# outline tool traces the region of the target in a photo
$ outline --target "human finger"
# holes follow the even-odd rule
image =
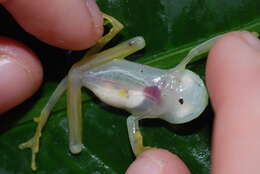
[[[0,37],[0,114],[6,111],[19,104],[31,96],[39,88],[42,81],[43,71],[40,63],[37,57],[29,48],[22,44],[14,40],[4,37]]]
[[[137,158],[130,166],[127,171],[126,174],[154,174],[172,174],[174,173],[179,174],[190,174],[190,173],[188,169],[182,161],[175,155],[165,150],[161,149],[151,149],[144,152],[139,156]]]
[[[103,30],[103,21],[100,10],[97,5],[95,0],[36,0],[2,0],[2,4],[13,16],[16,20],[25,30],[33,35],[39,39],[47,43],[61,48],[77,50],[84,49],[89,47],[95,44],[98,39],[102,36]]]
[[[257,37],[245,31],[237,31],[225,35],[218,40],[211,50],[208,58],[206,74],[207,85],[215,113],[213,138],[212,157],[212,173],[232,174],[259,173],[260,149],[260,129],[259,125],[260,119],[260,112],[259,108],[260,98],[260,82],[259,78],[260,72],[260,42]]]

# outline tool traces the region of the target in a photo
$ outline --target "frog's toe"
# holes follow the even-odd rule
[[[31,165],[32,170],[35,171],[37,169],[36,164],[36,155],[39,151],[39,139],[38,135],[36,138],[35,136],[33,137],[29,140],[25,142],[20,144],[19,147],[21,149],[23,149],[30,148],[32,152],[32,156]]]
[[[136,154],[134,155],[138,156],[143,152],[147,150],[151,149],[154,147],[146,146],[138,146],[140,147],[136,148]]]
[[[34,138],[31,138],[31,139],[25,142],[20,144],[19,147],[19,149],[32,148],[34,142]]]
[[[72,154],[79,154],[82,150],[84,147],[84,145],[82,144],[73,144],[71,145],[70,146],[70,150]]]

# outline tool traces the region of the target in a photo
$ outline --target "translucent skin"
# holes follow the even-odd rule
[[[172,123],[182,123],[190,121],[198,117],[207,105],[207,91],[201,79],[194,73],[188,70],[183,70],[176,68],[168,70],[162,70],[139,64],[125,60],[114,60],[114,61],[84,73],[83,78],[83,82],[84,86],[90,89],[104,102],[116,107],[128,110],[132,114],[137,117],[144,118],[160,118]],[[116,92],[121,90],[125,90],[128,92],[126,97],[119,97]],[[136,103],[135,105],[128,103],[130,102]]]

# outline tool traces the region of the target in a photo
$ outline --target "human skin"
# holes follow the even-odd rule
[[[218,41],[213,48],[210,53],[207,65],[207,84],[215,112],[214,128],[213,132],[212,163],[212,173],[217,174],[234,174],[259,173],[260,151],[260,129],[259,125],[260,119],[260,112],[259,108],[260,98],[260,82],[259,78],[260,72],[260,41],[255,37],[246,32],[232,32],[227,35]]]
[[[103,19],[101,13],[94,0],[36,0],[0,0],[0,2],[13,16],[16,20],[25,30],[33,35],[39,39],[52,45],[57,47],[74,50],[86,49],[87,48],[94,45],[98,39],[102,36],[103,30]]]
[[[260,160],[259,149],[260,145],[259,130],[258,106],[260,98],[259,88],[260,82],[257,78],[260,70],[260,45],[259,40],[255,38],[247,32],[233,32],[225,35],[220,39],[216,43],[210,52],[208,59],[206,75],[207,84],[215,113],[213,136],[212,159],[212,174],[229,174],[260,173],[257,165]],[[92,0],[88,1],[91,8],[82,8],[82,0],[71,1],[67,0],[62,1],[56,0],[49,1],[43,0],[0,0],[3,5],[15,18],[20,25],[27,31],[43,41],[58,47],[77,50],[92,46],[95,42],[103,33],[100,12]],[[15,41],[2,37],[0,40],[0,97],[0,114],[15,106],[32,95],[40,85],[42,80],[42,69],[39,61],[37,57],[29,48]],[[186,174],[190,173],[188,169],[182,161],[175,155],[163,149],[151,149],[140,155],[132,164],[126,172],[128,174],[138,174],[142,173],[157,174],[166,174],[171,173]],[[70,8],[69,18],[78,19],[70,25],[71,20],[66,20],[67,11],[62,10]],[[45,26],[36,23],[39,19],[45,22]],[[9,104],[5,105],[1,102],[2,101]],[[82,24],[84,30],[81,31]],[[15,93],[15,95],[5,95]],[[95,23],[95,27],[91,26]],[[76,33],[73,31],[80,31]]]

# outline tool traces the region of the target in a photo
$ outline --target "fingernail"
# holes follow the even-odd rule
[[[253,48],[258,49],[256,50],[260,50],[260,39],[259,41],[258,37],[247,31],[242,31],[241,34],[242,39],[247,42],[247,44]]]
[[[136,173],[145,174],[147,173],[152,174],[162,174],[163,164],[164,163],[156,159],[152,156],[145,153],[144,153],[140,155],[136,160],[129,168],[126,174],[138,174]]]
[[[86,7],[87,7],[92,19],[93,25],[95,29],[96,32],[99,33],[103,31],[101,26],[102,24],[103,26],[103,18],[100,10],[96,3],[96,0],[86,0]]]

